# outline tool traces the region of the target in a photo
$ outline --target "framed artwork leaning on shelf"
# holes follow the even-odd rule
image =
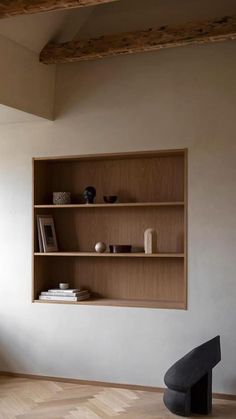
[[[39,229],[39,234],[41,234],[41,238],[42,242],[43,252],[56,252],[58,251],[58,247],[56,234],[55,229],[54,220],[52,216],[41,216],[43,217],[38,217]]]
[[[44,251],[41,232],[40,225],[40,221],[39,223],[40,218],[49,218],[52,216],[50,215],[46,215],[42,214],[40,215],[36,215],[37,234],[38,240],[38,245],[39,251],[40,253],[44,253]]]

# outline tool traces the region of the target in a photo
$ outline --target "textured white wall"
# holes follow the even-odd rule
[[[236,69],[236,42],[231,42],[210,46],[189,47],[147,54],[109,59],[103,61],[60,66],[57,76],[57,120],[53,122],[32,123],[0,127],[0,253],[1,257],[0,282],[0,369],[29,373],[156,386],[163,386],[163,374],[170,364],[196,345],[217,334],[221,334],[223,360],[214,373],[214,391],[236,394],[236,368],[235,361],[236,339],[235,328],[236,312],[235,259],[236,239],[235,194],[236,168],[235,115],[236,97],[235,73]],[[148,309],[31,304],[31,156],[53,155],[177,148],[189,147],[189,307],[187,311]]]
[[[10,40],[0,35],[0,104],[8,106],[32,114],[49,119],[53,119],[54,94],[55,76],[55,66],[46,66],[40,63],[38,54],[33,52]]]

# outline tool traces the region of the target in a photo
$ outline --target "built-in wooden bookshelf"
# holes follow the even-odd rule
[[[33,183],[34,189],[33,212],[34,233],[33,266],[33,301],[43,303],[55,303],[51,301],[38,301],[39,292],[58,286],[58,282],[69,282],[71,287],[91,289],[92,299],[85,301],[68,303],[72,304],[111,305],[135,307],[186,309],[187,305],[187,150],[165,151],[71,157],[33,158]],[[130,244],[136,247],[143,247],[144,231],[149,227],[154,228],[158,235],[158,253],[153,254],[137,253],[125,253],[121,254],[105,253],[99,254],[94,251],[95,244],[100,240],[108,244]],[[49,214],[54,218],[59,247],[59,251],[54,253],[39,253],[36,220],[36,215]],[[53,191],[71,191],[73,202],[69,205],[53,205],[52,200]],[[96,204],[85,204],[83,198],[83,190],[90,185],[95,186],[97,193]],[[114,204],[105,204],[102,195],[118,195],[119,201]]]

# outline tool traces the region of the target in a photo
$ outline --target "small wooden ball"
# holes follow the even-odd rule
[[[96,243],[95,247],[95,251],[98,253],[102,253],[106,251],[106,244],[103,242],[99,242],[97,243]]]

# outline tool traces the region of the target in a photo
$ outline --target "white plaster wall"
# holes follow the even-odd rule
[[[236,311],[236,277],[235,273],[236,227],[236,194],[235,190],[236,172],[235,112],[236,100],[236,42],[208,46],[189,47],[147,54],[109,59],[101,61],[60,66],[57,76],[57,120],[53,122],[32,123],[0,127],[0,253],[1,257],[0,282],[0,370],[155,386],[163,386],[163,374],[171,364],[194,346],[218,334],[222,337],[222,362],[214,371],[214,391],[236,394],[236,335],[235,331]],[[189,147],[189,307],[187,311],[150,309],[31,304],[31,157],[36,156],[178,148]]]
[[[55,66],[47,66],[39,63],[39,59],[38,54],[0,35],[0,104],[5,105],[32,114],[49,119],[53,119],[54,97],[55,75]]]

